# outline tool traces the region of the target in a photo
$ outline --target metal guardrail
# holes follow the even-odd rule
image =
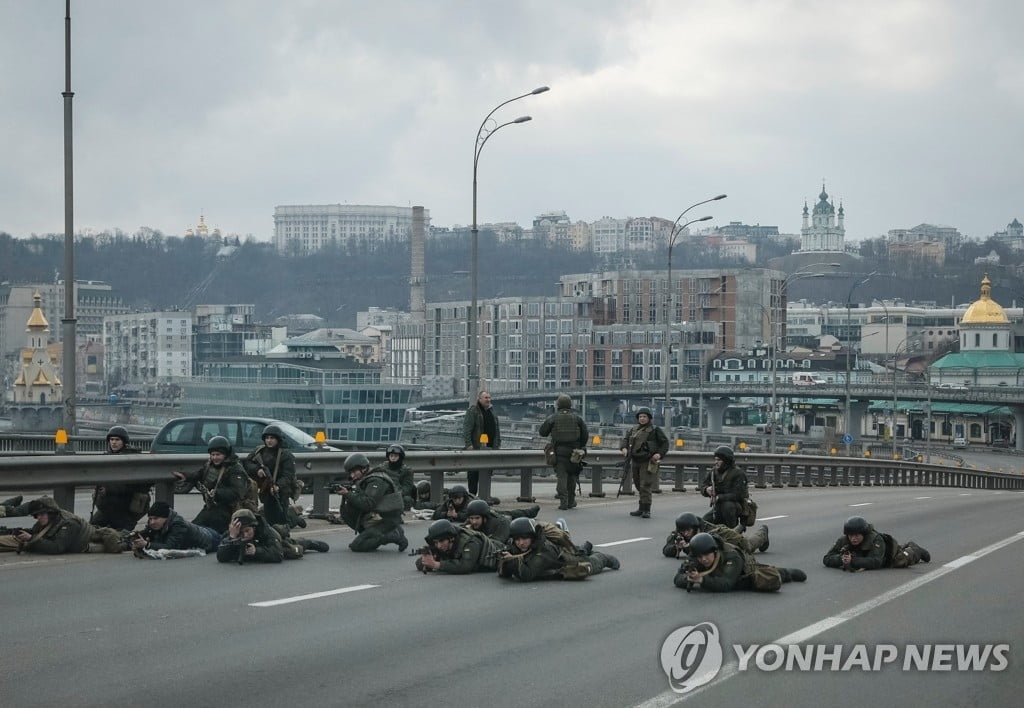
[[[748,478],[756,487],[893,486],[925,486],[1024,491],[1024,475],[1018,475],[904,461],[797,455],[737,454],[737,463],[746,469]],[[115,482],[149,482],[155,485],[156,499],[173,504],[175,470],[194,470],[206,462],[207,455],[42,455],[0,458],[0,488],[18,491],[50,491],[62,507],[73,511],[75,488]],[[446,472],[480,471],[479,495],[489,497],[492,474],[503,473],[521,478],[519,501],[533,501],[532,485],[536,474],[552,474],[540,450],[450,451],[409,451],[404,460],[416,474],[430,476],[433,498],[440,498]],[[340,472],[347,451],[296,452],[299,478],[313,481],[314,512],[324,513],[328,506],[327,483]],[[661,466],[661,478],[675,483],[671,491],[683,492],[687,482],[694,484],[708,473],[711,463],[706,452],[672,452]],[[591,483],[590,497],[603,497],[605,479],[621,479],[621,458],[617,450],[590,450],[583,477]],[[383,450],[367,453],[372,465],[384,462]]]

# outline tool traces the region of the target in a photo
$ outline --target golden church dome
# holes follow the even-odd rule
[[[961,319],[960,324],[999,324],[1008,323],[1009,321],[1002,307],[991,298],[991,283],[986,274],[982,281],[980,299],[970,305]]]

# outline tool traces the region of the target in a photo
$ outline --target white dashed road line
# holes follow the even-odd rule
[[[850,507],[858,507],[871,505],[874,503],[870,502],[864,502],[866,503],[851,504]]]
[[[594,544],[594,547],[601,548],[608,547],[649,540],[653,539],[650,537],[639,537],[635,538],[612,542],[600,544]]]
[[[788,515],[779,515],[775,516],[763,517],[758,517],[757,520],[761,522],[786,518],[788,518]]]
[[[330,596],[354,592],[379,587],[379,585],[366,584],[364,585],[353,586],[286,598],[276,600],[248,603],[252,607],[270,607],[298,602]]]

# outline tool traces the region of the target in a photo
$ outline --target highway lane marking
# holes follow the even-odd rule
[[[650,537],[639,537],[635,538],[612,542],[600,544],[594,544],[594,547],[600,548],[621,545],[629,543],[644,541],[653,539]]]
[[[870,502],[864,502],[866,503],[851,504],[850,507],[858,507],[871,505],[874,503]]]
[[[762,521],[775,520],[779,519],[788,518],[788,515],[776,515],[778,516],[761,517],[757,517],[757,521]]]
[[[929,496],[922,496],[920,497],[916,497],[915,500],[921,500],[930,499],[933,497]]]
[[[297,596],[275,600],[249,603],[250,607],[269,607],[287,604],[330,596],[354,592],[379,587],[379,585],[365,584],[363,585],[353,586]]]
[[[811,624],[768,643],[780,645],[797,644],[808,640],[830,629],[870,612],[880,606],[911,592],[968,564],[1020,540],[1024,540],[1024,530],[995,543],[949,562],[938,568],[861,604],[852,607],[843,612]],[[716,678],[710,682],[684,695],[670,691],[654,697],[635,706],[634,708],[667,708],[686,701],[703,692],[736,676],[739,672],[737,663],[731,662],[724,665]]]
[[[972,493],[962,493],[958,495],[961,496],[972,496]]]

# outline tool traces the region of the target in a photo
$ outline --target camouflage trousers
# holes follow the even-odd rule
[[[635,462],[632,463],[632,480],[637,489],[639,497],[639,503],[642,505],[650,505],[652,502],[652,491],[657,488],[659,483],[658,477],[659,463],[653,461]]]
[[[400,545],[408,543],[400,524],[389,521],[384,520],[367,527],[359,533],[349,545],[350,550],[354,552],[368,552],[373,551],[383,545],[394,543]]]

